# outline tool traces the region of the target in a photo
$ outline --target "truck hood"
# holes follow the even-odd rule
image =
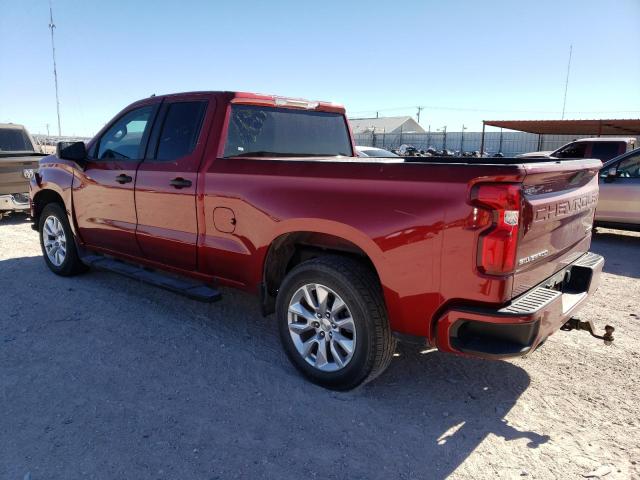
[[[525,158],[534,157],[532,158],[541,157],[549,157],[553,151],[539,151],[535,152],[530,152],[522,154],[517,155],[516,157],[519,158]]]

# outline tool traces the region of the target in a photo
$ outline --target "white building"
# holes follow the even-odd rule
[[[400,116],[396,117],[366,118],[360,118],[348,119],[354,135],[366,133],[386,134],[425,133],[425,131],[411,116]]]

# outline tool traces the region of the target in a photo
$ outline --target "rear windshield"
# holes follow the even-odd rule
[[[0,129],[0,151],[11,152],[33,151],[34,149],[29,139],[24,130],[12,128]]]
[[[233,105],[231,113],[224,153],[224,157],[245,156],[352,156],[351,142],[344,117],[341,113],[310,111],[245,105]]]

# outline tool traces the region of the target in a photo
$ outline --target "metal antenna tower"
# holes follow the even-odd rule
[[[58,136],[62,136],[61,131],[60,110],[60,106],[58,90],[58,85],[57,72],[55,51],[54,34],[54,30],[56,27],[53,20],[52,7],[51,0],[49,0],[50,12],[50,19],[49,28],[51,31],[52,57],[53,59],[53,69],[55,86],[56,102],[57,115],[58,131]]]
[[[571,61],[572,57],[572,45],[570,45],[569,58],[568,62],[566,79],[565,83],[565,87],[563,103],[562,115],[561,119],[564,119],[565,113],[567,94],[569,77]]]

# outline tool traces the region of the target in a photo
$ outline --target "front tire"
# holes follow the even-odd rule
[[[45,206],[42,211],[39,218],[39,226],[40,244],[45,262],[51,271],[57,275],[66,276],[71,276],[87,270],[87,268],[81,261],[78,255],[73,234],[70,227],[66,213],[63,207],[56,203],[50,203]]]
[[[337,390],[349,390],[374,379],[386,369],[392,358],[396,343],[389,326],[380,286],[376,276],[366,265],[352,258],[329,255],[307,261],[295,267],[286,277],[279,290],[276,305],[276,313],[281,341],[290,360],[298,370],[313,382],[326,388]]]

